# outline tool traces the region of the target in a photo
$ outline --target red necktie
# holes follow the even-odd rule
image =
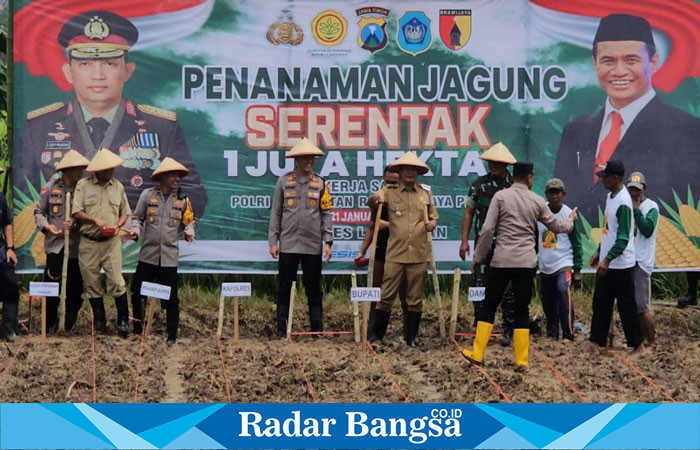
[[[596,172],[604,168],[606,164],[614,152],[620,140],[621,134],[622,116],[617,112],[611,112],[611,118],[612,122],[610,130],[603,140],[601,141],[598,154],[595,160],[593,179],[593,185],[599,180]]]

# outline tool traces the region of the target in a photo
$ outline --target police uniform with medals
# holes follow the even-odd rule
[[[507,169],[505,177],[495,178],[490,172],[476,179],[470,186],[467,197],[466,206],[475,210],[474,216],[474,247],[476,247],[492,198],[499,191],[510,187],[513,183],[513,177]],[[509,345],[512,338],[515,320],[514,310],[515,306],[515,298],[510,283],[504,294],[501,306],[504,332],[503,345]],[[500,163],[512,164],[516,162],[515,158],[503,143],[497,143],[479,157],[483,160]],[[483,264],[478,264],[475,269],[474,278],[476,286],[486,286],[490,261],[493,251],[493,247]],[[476,327],[477,310],[483,306],[483,302],[474,302],[475,314],[474,323]]]
[[[428,186],[417,183],[410,187],[401,180],[396,188],[384,190],[385,207],[388,211],[389,233],[382,284],[381,300],[371,314],[370,340],[382,340],[386,332],[393,303],[402,283],[406,283],[406,309],[404,321],[404,339],[409,346],[417,346],[416,339],[422,314],[422,305],[428,263],[432,252],[431,245],[425,226],[425,216],[426,210],[430,220],[438,220],[437,208],[433,202],[431,190]],[[403,166],[414,166],[421,175],[427,173],[428,167],[413,152],[408,152],[391,165],[391,170],[398,171]]]
[[[64,228],[67,194],[73,195],[75,186],[67,186],[63,177],[49,181],[40,193],[40,198],[34,210],[35,222],[39,231],[45,234],[44,243],[44,248],[46,255],[46,266],[44,272],[44,281],[55,282],[62,283],[62,272],[64,257]],[[65,330],[71,330],[75,324],[82,303],[83,283],[78,260],[80,235],[77,223],[69,233],[69,249],[67,275],[65,318]],[[58,315],[59,297],[46,297],[47,306],[46,327],[49,333],[56,332],[58,328]],[[90,162],[76,151],[69,151],[56,167],[57,172],[65,169],[77,167],[87,167]],[[57,236],[46,232],[47,225],[52,225],[62,232]]]
[[[153,282],[172,287],[169,300],[161,302],[162,307],[167,310],[166,326],[167,330],[167,342],[170,346],[176,342],[179,319],[178,274],[177,270],[179,251],[179,231],[182,227],[186,233],[194,237],[194,219],[190,200],[176,190],[165,196],[160,186],[143,190],[132,217],[132,228],[142,240],[138,263],[132,284],[132,310],[135,321],[133,332],[139,335],[142,331],[143,309],[143,299],[140,293],[142,282]],[[174,171],[186,175],[188,171],[186,167],[170,158],[165,158],[150,178],[158,181],[161,174]]]
[[[56,165],[68,150],[74,149],[91,160],[100,148],[108,148],[125,160],[124,164],[115,170],[114,177],[123,183],[131,207],[135,205],[142,190],[155,185],[149,176],[163,158],[170,156],[185,165],[190,172],[188,179],[181,187],[189,196],[196,207],[195,216],[201,217],[207,201],[207,196],[189,152],[187,142],[174,112],[148,105],[138,104],[123,98],[119,104],[104,117],[92,117],[75,97],[68,104],[54,103],[29,112],[22,134],[16,185],[26,193],[29,189],[25,183],[25,176],[38,191],[41,173],[46,181],[54,172]],[[94,59],[123,57],[138,38],[138,31],[127,19],[108,11],[92,11],[78,15],[66,23],[59,34],[59,42],[67,51],[72,59]]]
[[[291,288],[300,262],[302,267],[304,285],[309,307],[311,331],[323,331],[322,308],[322,293],[320,283],[322,267],[322,244],[332,245],[332,203],[328,185],[320,175],[313,173],[307,177],[299,177],[294,171],[282,175],[278,180],[273,197],[268,236],[269,246],[279,245],[279,267],[277,305],[277,319],[278,335],[284,336],[286,332]],[[304,137],[286,156],[292,158],[303,156],[324,156],[323,152]]]

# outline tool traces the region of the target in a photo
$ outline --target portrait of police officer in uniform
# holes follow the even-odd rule
[[[74,87],[75,96],[68,104],[54,103],[28,113],[21,139],[21,150],[17,153],[19,160],[15,183],[23,192],[29,192],[25,176],[38,192],[42,173],[46,182],[53,175],[55,166],[72,147],[91,160],[100,148],[107,148],[126,161],[113,175],[124,184],[130,205],[134,208],[143,189],[156,185],[149,177],[161,160],[169,156],[179,161],[189,169],[189,177],[181,184],[182,193],[190,197],[197,218],[203,215],[207,197],[190,154],[187,142],[174,112],[148,105],[134,103],[123,97],[124,86],[134,73],[136,65],[128,60],[128,52],[138,39],[138,30],[130,21],[114,13],[99,10],[81,13],[64,24],[58,36],[59,43],[66,52],[67,61],[62,68],[64,76]]]

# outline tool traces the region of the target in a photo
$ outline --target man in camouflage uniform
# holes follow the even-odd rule
[[[46,265],[44,273],[44,281],[62,283],[62,273],[65,247],[64,230],[70,228],[68,264],[66,275],[66,286],[65,329],[71,331],[75,325],[82,302],[83,282],[79,267],[78,250],[80,235],[78,227],[71,217],[66,217],[67,199],[67,194],[73,195],[76,184],[82,177],[84,169],[89,165],[89,161],[84,157],[74,150],[70,150],[63,158],[56,167],[56,171],[61,173],[61,178],[50,180],[41,191],[39,201],[34,210],[35,222],[38,230],[45,235],[44,246],[46,257]],[[47,297],[46,331],[50,334],[55,333],[58,329],[58,315],[59,297]]]
[[[152,175],[152,179],[159,181],[160,186],[147,189],[142,193],[132,217],[132,228],[128,235],[132,237],[142,237],[139,260],[132,284],[132,308],[135,321],[133,328],[134,334],[141,334],[143,330],[142,324],[143,316],[143,298],[140,293],[142,282],[153,282],[172,287],[169,300],[161,302],[162,308],[167,310],[166,326],[167,330],[167,343],[170,347],[176,343],[179,320],[178,275],[177,271],[179,251],[178,245],[180,227],[184,229],[184,237],[187,242],[194,242],[194,219],[191,202],[179,192],[180,179],[189,173],[185,166],[168,157],[164,159]]]
[[[517,161],[504,144],[499,142],[481,155],[480,159],[488,162],[489,172],[475,180],[471,185],[469,190],[462,222],[462,240],[459,253],[462,260],[466,260],[466,255],[470,252],[469,235],[474,221],[474,241],[476,246],[491,200],[497,191],[510,187],[513,183],[513,179],[507,167]],[[500,344],[507,346],[512,342],[514,323],[514,296],[510,284],[505,292],[501,306],[503,321],[503,336]],[[483,264],[477,265],[474,275],[476,286],[486,286],[486,280],[490,261],[493,249]],[[474,323],[476,327],[477,310],[482,306],[482,302],[474,302],[475,314]]]
[[[91,160],[100,148],[108,148],[125,160],[124,164],[116,169],[114,177],[124,185],[130,206],[135,206],[142,189],[157,185],[150,180],[150,174],[164,157],[170,156],[179,161],[190,170],[188,181],[182,187],[196,206],[195,214],[200,218],[208,200],[189,152],[187,142],[174,112],[143,104],[136,104],[123,97],[124,86],[134,73],[135,63],[129,62],[127,54],[130,48],[138,39],[138,30],[130,21],[114,13],[106,11],[89,11],[73,17],[62,28],[58,36],[59,44],[65,49],[68,60],[63,67],[64,74],[75,90],[75,98],[66,104],[54,103],[29,112],[22,133],[20,151],[16,152],[16,164],[15,185],[26,193],[30,192],[25,178],[39,191],[42,173],[46,181],[55,172],[55,166],[69,149],[74,149]]]
[[[288,152],[287,158],[295,158],[295,170],[282,175],[278,180],[273,197],[268,237],[270,253],[273,258],[279,258],[278,290],[277,297],[277,329],[279,338],[285,336],[286,332],[292,282],[296,279],[296,274],[300,262],[302,267],[304,285],[307,297],[312,332],[323,332],[322,295],[320,283],[322,267],[322,251],[326,262],[330,262],[333,241],[332,226],[332,203],[328,185],[321,176],[313,172],[314,158],[324,156],[323,152],[305,137]]]

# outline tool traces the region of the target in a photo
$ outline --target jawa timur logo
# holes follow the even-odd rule
[[[288,9],[283,9],[282,12],[277,21],[273,22],[269,27],[266,36],[268,41],[275,45],[285,44],[295,46],[300,44],[303,40],[303,31],[300,26],[293,21],[293,17]]]
[[[357,42],[360,47],[373,53],[382,50],[387,46],[388,40],[386,29],[387,23],[386,18],[389,14],[389,10],[378,7],[368,7],[355,10],[357,14],[360,18],[358,23],[360,30],[357,36]]]

